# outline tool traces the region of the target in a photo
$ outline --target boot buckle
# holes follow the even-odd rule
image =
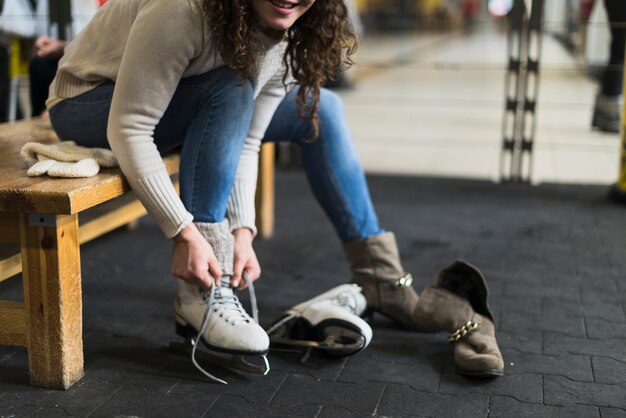
[[[462,339],[463,337],[468,336],[474,332],[479,326],[479,324],[471,320],[470,320],[455,330],[448,338],[449,343],[455,343]]]
[[[412,275],[410,273],[406,273],[406,274],[398,279],[394,284],[398,287],[406,287],[411,286],[411,285],[413,281]]]

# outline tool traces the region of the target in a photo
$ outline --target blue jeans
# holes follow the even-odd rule
[[[155,143],[162,154],[181,147],[180,181],[182,202],[197,221],[218,222],[224,219],[228,200],[235,176],[239,158],[250,124],[253,108],[253,95],[252,84],[229,69],[222,67],[202,75],[186,78],[181,81],[165,113],[154,132]],[[340,238],[344,242],[381,233],[376,214],[372,205],[364,174],[354,150],[340,100],[335,93],[322,89],[319,114],[319,138],[313,142],[305,142],[310,133],[310,124],[297,115],[294,89],[280,104],[262,140],[291,141],[299,144],[306,173],[315,196],[333,224]],[[106,134],[109,112],[114,85],[111,81],[74,98],[67,99],[53,107],[50,112],[52,125],[61,139],[74,141],[80,145],[90,147],[109,147]]]

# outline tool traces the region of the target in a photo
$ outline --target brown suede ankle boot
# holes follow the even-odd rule
[[[399,253],[394,234],[390,231],[380,234],[348,242],[343,244],[344,251],[350,263],[353,276],[351,281],[361,286],[368,304],[368,309],[381,313],[393,319],[405,328],[418,329],[414,324],[413,314],[419,298],[411,285],[412,277],[403,270],[400,260]]]
[[[494,320],[487,302],[488,293],[486,283],[480,271],[470,264],[462,261],[458,261],[442,271],[435,287],[428,287],[421,293],[418,305],[414,313],[414,321],[427,327],[450,332],[449,342],[454,344],[454,357],[457,370],[460,374],[483,377],[499,376],[503,374],[503,359],[495,338]]]

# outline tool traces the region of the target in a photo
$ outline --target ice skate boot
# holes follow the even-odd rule
[[[185,343],[171,343],[170,347],[190,353],[193,363],[201,372],[214,381],[226,384],[224,380],[215,377],[202,368],[196,359],[196,354],[217,365],[253,373],[267,374],[269,367],[266,355],[269,349],[269,340],[267,334],[258,323],[258,314],[253,285],[247,274],[243,273],[250,292],[253,318],[247,314],[230,285],[230,280],[232,273],[233,247],[233,238],[226,221],[218,224],[196,224],[203,235],[211,245],[223,270],[221,281],[213,285],[209,292],[204,292],[197,286],[178,279],[175,306],[176,332],[186,339]],[[245,360],[249,356],[261,357],[262,364],[255,365]],[[210,351],[197,350],[200,342]]]
[[[286,311],[281,318],[270,327],[267,332],[273,347],[294,347],[304,350],[303,362],[307,360],[313,349],[319,350],[333,356],[344,356],[351,355],[367,347],[372,340],[372,329],[360,316],[365,312],[367,305],[359,285],[353,284],[345,284],[334,288],[318,296],[297,305]]]
[[[269,350],[269,340],[267,334],[258,324],[257,310],[253,295],[252,282],[248,279],[248,284],[253,302],[253,319],[247,314],[229,284],[230,277],[223,279],[221,285],[212,287],[211,292],[202,292],[195,286],[191,291],[198,294],[196,302],[192,304],[180,302],[178,298],[176,304],[176,333],[186,339],[185,343],[170,343],[171,348],[191,354],[192,362],[201,372],[214,381],[226,384],[224,380],[218,378],[209,373],[200,366],[196,356],[219,366],[264,375],[269,372],[269,363],[266,356]],[[248,362],[245,357],[261,357],[262,364],[258,365]],[[202,343],[209,352],[201,350],[197,354],[198,342]],[[186,282],[178,286],[189,286]]]

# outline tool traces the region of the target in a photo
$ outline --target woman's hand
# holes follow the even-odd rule
[[[66,42],[46,36],[40,36],[35,42],[35,52],[38,57],[61,57],[64,53],[64,49],[67,44]]]
[[[178,278],[188,282],[200,285],[204,290],[209,290],[212,285],[214,280],[219,281],[222,273],[219,263],[210,245],[199,232],[195,225],[191,224],[182,230],[174,238],[174,243],[173,258],[171,270],[171,274]]]
[[[252,281],[256,280],[260,277],[261,271],[260,266],[252,246],[253,236],[252,231],[247,228],[240,228],[232,232],[235,238],[234,265],[234,273],[230,284],[235,288],[243,289],[248,285],[242,276],[245,270]]]

